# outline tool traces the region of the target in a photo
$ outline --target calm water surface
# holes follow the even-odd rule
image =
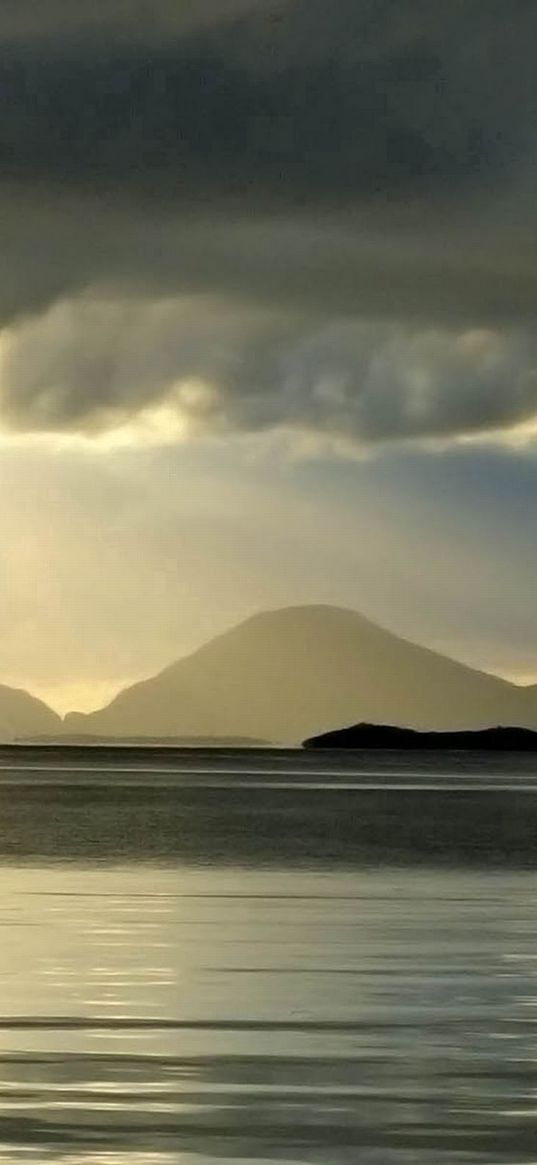
[[[338,865],[330,845],[308,863],[246,861],[171,858],[144,861],[143,829],[138,857],[112,859],[108,852],[56,854],[6,855],[0,869],[0,1161],[10,1165],[61,1162],[65,1165],[207,1165],[218,1162],[312,1162],[375,1165],[448,1165],[459,1162],[495,1165],[537,1161],[537,879],[534,870],[422,862],[418,867],[395,860]],[[90,793],[81,791],[76,811],[86,832],[96,829]],[[60,811],[45,784],[31,810],[42,819]],[[16,782],[9,789],[13,814],[19,793]],[[119,851],[121,810],[114,805]]]

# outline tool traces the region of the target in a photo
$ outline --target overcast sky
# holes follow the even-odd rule
[[[0,12],[0,587],[0,682],[22,685],[61,709],[97,707],[122,685],[151,673],[251,611],[290,603],[326,601],[355,607],[388,627],[488,670],[524,681],[537,677],[537,285],[536,4],[529,0],[261,0],[92,0],[4,0]]]

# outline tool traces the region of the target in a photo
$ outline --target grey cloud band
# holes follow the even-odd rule
[[[20,1],[0,12],[0,238],[1,412],[3,423],[26,430],[111,427],[156,402],[169,401],[205,426],[263,429],[283,425],[350,435],[361,441],[452,435],[506,428],[532,418],[535,406],[535,319],[537,296],[533,126],[537,109],[534,57],[537,9],[533,2],[497,0],[265,0],[151,5],[124,2],[96,3],[83,19],[79,6],[44,0],[38,7]],[[204,391],[182,391],[185,380],[205,385]]]

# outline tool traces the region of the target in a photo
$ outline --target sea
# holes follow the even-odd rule
[[[318,752],[38,748],[0,749],[0,1162],[4,1165],[222,1165],[233,1162],[272,1165],[510,1165],[537,1161],[537,761],[531,755],[339,754]]]

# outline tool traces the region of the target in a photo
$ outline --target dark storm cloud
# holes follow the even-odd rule
[[[171,394],[181,410],[199,406],[199,396],[176,397],[182,378],[196,377],[211,387],[213,409],[205,408],[204,421],[254,429],[288,424],[352,434],[364,440],[477,432],[518,423],[534,415],[535,346],[530,333],[537,308],[534,164],[536,4],[527,2],[492,0],[238,0],[185,4],[95,3],[85,15],[77,5],[4,5],[0,17],[0,242],[3,258],[0,289],[3,418],[16,427],[46,429],[110,425]]]
[[[174,24],[172,6],[158,3],[144,43],[140,32],[147,27],[147,7],[111,3],[104,12],[99,4],[78,35],[61,4],[45,5],[36,23],[57,31],[54,39],[35,36],[5,38],[2,50],[2,113],[0,117],[0,144],[3,175],[150,193],[161,198],[216,202],[223,197],[240,204],[349,205],[362,198],[455,193],[503,174],[531,143],[537,105],[534,72],[537,11],[534,4],[511,2],[508,22],[503,2],[468,0],[447,5],[439,0],[283,0],[238,6],[235,19],[229,20],[229,6],[201,5],[201,27],[192,28],[188,15]],[[123,36],[110,36],[110,28],[122,29]]]
[[[207,24],[216,20],[220,22],[246,12],[251,12],[266,6],[266,0],[93,0],[90,6],[68,0],[41,0],[38,4],[33,0],[3,0],[0,16],[0,39],[7,41],[20,41],[29,38],[83,37],[95,30],[102,33],[126,36],[132,39],[151,41]]]

